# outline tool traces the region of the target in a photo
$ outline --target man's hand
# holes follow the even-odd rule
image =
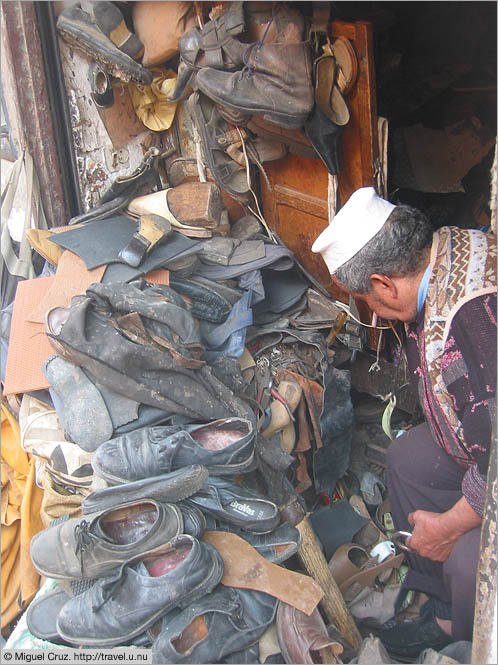
[[[428,558],[434,561],[444,562],[449,556],[454,545],[460,534],[458,533],[447,533],[445,529],[444,517],[444,513],[437,513],[420,510],[408,514],[408,520],[413,527],[413,536],[406,539],[406,545],[417,552],[421,556]]]
[[[438,513],[421,510],[416,510],[408,515],[408,521],[413,527],[413,536],[406,539],[406,545],[422,556],[435,561],[444,562],[449,556],[455,543],[462,534],[480,525],[481,519],[463,496],[451,509],[443,513]]]

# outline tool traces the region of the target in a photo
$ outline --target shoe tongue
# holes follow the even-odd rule
[[[134,568],[135,572],[142,576],[146,577],[150,577],[149,571],[143,561],[140,561],[139,563],[134,566]]]

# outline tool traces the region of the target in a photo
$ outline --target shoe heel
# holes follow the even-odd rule
[[[187,64],[184,60],[181,60],[178,67],[178,71],[177,82],[173,91],[168,97],[168,101],[173,102],[179,101],[191,79],[195,69],[192,65]]]
[[[263,115],[264,119],[273,124],[280,127],[287,129],[298,129],[302,127],[306,119],[306,116],[290,116],[278,113],[268,112]]]

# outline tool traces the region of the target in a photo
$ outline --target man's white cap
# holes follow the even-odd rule
[[[350,259],[372,239],[382,227],[396,206],[378,196],[373,187],[364,187],[355,191],[323,232],[317,237],[312,246],[312,252],[321,254],[331,275],[342,265]]]

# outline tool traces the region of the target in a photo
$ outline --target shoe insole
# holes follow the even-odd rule
[[[234,430],[224,430],[208,428],[201,428],[191,433],[192,438],[204,448],[210,450],[220,450],[226,448],[241,439],[241,432]]]
[[[201,615],[194,618],[192,622],[186,627],[178,637],[172,640],[172,645],[177,652],[181,654],[189,652],[194,646],[198,644],[208,636],[208,629],[206,621],[203,615]]]
[[[164,555],[159,559],[149,562],[145,562],[145,564],[151,577],[158,577],[166,574],[172,571],[181,563],[185,560],[191,550],[191,545],[182,545],[169,554]]]
[[[245,540],[236,534],[222,531],[206,531],[202,539],[212,544],[222,556],[224,565],[224,573],[221,583],[227,586],[251,589],[267,593],[310,615],[325,594],[318,584],[309,576],[289,570],[279,565],[270,562],[261,555]]]
[[[101,521],[100,526],[105,536],[112,540],[116,544],[123,545],[141,541],[150,531],[157,518],[157,511],[154,507],[146,508],[140,505],[127,508],[122,508],[111,512],[112,517],[106,520]]]

